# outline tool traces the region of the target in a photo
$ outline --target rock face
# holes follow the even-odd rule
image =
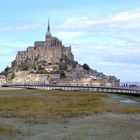
[[[45,84],[49,83],[48,78],[49,77],[46,77],[40,74],[29,74],[29,71],[18,71],[20,72],[15,72],[16,77],[12,80],[10,81],[9,82],[9,83],[14,84],[40,84],[47,83]]]
[[[7,83],[6,82],[6,79],[5,75],[0,75],[0,85],[3,84]]]

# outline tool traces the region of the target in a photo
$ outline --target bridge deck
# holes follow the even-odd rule
[[[98,92],[113,93],[127,94],[136,95],[140,95],[140,89],[138,88],[134,88],[118,87],[113,87],[97,86],[79,86],[65,85],[49,84],[5,84],[1,86],[5,87],[9,87],[24,88],[38,89],[49,90],[62,90],[77,91],[87,91]]]

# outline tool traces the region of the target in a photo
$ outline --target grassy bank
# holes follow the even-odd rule
[[[82,115],[87,115],[102,112],[108,112],[133,113],[140,112],[140,108],[137,106],[130,107],[126,106],[121,106],[116,103],[108,103],[106,102],[106,98],[108,98],[107,94],[101,93],[82,92],[66,91],[58,91],[56,90],[50,91],[28,90],[14,90],[10,91],[0,91],[0,116],[3,117],[14,117],[23,118],[28,122],[35,122],[47,120],[49,118],[55,118],[61,119],[66,117],[70,117]],[[1,96],[1,95],[5,95],[8,94],[8,96],[2,97]],[[17,95],[21,95],[22,96],[17,96]]]
[[[24,118],[28,121],[33,119],[34,120],[38,119],[43,120],[49,118],[58,118],[69,117],[73,116],[82,115],[100,112],[104,111],[104,105],[105,105],[102,99],[102,98],[106,96],[105,94],[94,93],[94,94],[83,92],[53,91],[48,91],[28,90],[21,90],[17,91],[10,91],[11,96],[14,92],[24,95],[28,93],[32,96],[22,96],[17,97],[17,96],[6,97],[0,98],[0,114],[1,116],[10,117],[20,117]],[[37,93],[39,93],[35,96],[31,95]],[[2,94],[4,94],[3,91]]]

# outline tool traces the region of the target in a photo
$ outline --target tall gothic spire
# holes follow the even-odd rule
[[[47,27],[48,30],[46,31],[50,32],[50,27],[49,18],[48,20],[48,29]]]
[[[48,21],[48,25],[47,30],[46,37],[51,37],[50,27],[49,18]]]

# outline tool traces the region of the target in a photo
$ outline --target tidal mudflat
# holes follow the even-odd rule
[[[120,96],[112,94],[96,93],[83,92],[57,91],[58,90],[52,91],[30,90],[19,89],[21,90],[0,90],[0,140],[39,140],[37,139],[46,140],[103,140],[123,140],[121,139],[130,140],[140,140],[140,106],[139,97]],[[122,100],[128,100],[128,99],[135,102],[122,102]]]

